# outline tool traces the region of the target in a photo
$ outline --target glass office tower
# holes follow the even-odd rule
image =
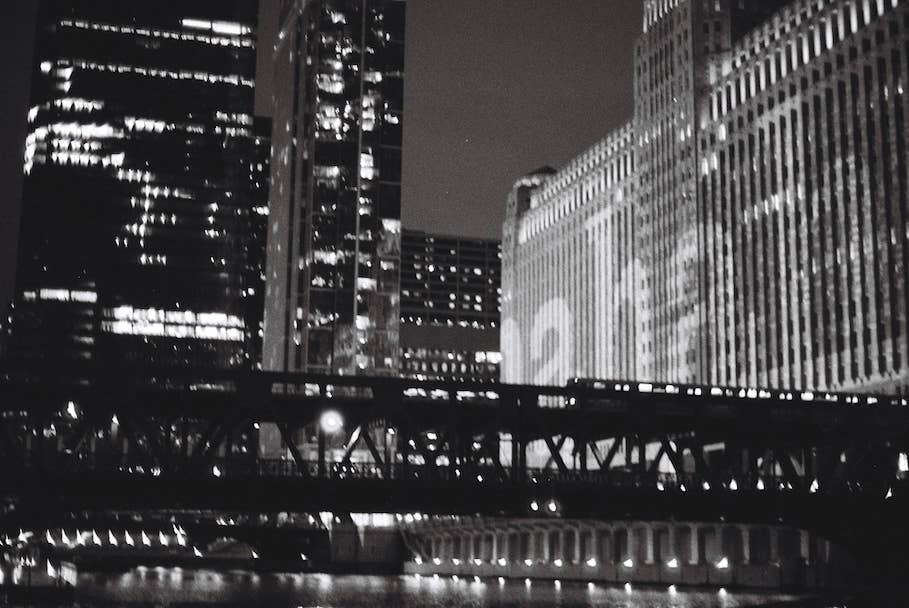
[[[266,369],[340,373],[394,374],[399,368],[400,278],[401,227],[400,223],[405,3],[400,0],[288,0],[283,7],[278,41],[275,48],[275,81],[282,84],[275,93],[273,110],[274,130],[268,245],[265,338],[265,365]]]
[[[253,0],[190,0],[178,3],[144,3],[107,0],[45,0],[40,4],[27,142],[16,305],[12,355],[42,360],[80,360],[208,367],[243,367],[249,364],[248,339],[252,328],[247,314],[250,240],[258,161],[253,109],[257,2]]]

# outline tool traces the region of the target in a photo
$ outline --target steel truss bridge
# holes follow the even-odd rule
[[[494,516],[782,523],[837,539],[859,551],[892,540],[892,557],[909,537],[905,514],[909,496],[905,472],[909,450],[909,405],[897,398],[609,383],[590,386],[551,387],[431,382],[404,379],[184,370],[111,369],[40,374],[10,367],[0,381],[0,494],[6,500],[6,519],[16,525],[54,521],[61,513],[113,509],[221,509],[226,511],[462,514]],[[260,443],[272,436],[280,450],[260,457]]]

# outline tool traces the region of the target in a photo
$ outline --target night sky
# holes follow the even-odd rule
[[[405,227],[472,236],[497,237],[500,233],[506,195],[515,179],[545,163],[558,167],[631,117],[633,46],[641,25],[641,0],[409,0],[405,89],[403,219]],[[8,0],[0,3],[0,57],[4,57],[0,90],[0,303],[11,297],[21,181],[21,159],[25,130],[34,12],[34,0]],[[278,0],[261,0],[260,62],[257,111],[267,115],[273,83],[269,72],[271,39],[274,34]]]

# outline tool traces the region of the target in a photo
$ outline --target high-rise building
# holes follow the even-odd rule
[[[251,362],[246,339],[259,328],[248,326],[248,269],[254,195],[250,177],[256,153],[253,107],[257,4],[255,0],[190,0],[178,3],[140,3],[111,0],[43,0],[39,8],[35,62],[26,146],[19,263],[12,354],[49,364],[63,360],[213,367],[245,367]]]
[[[907,125],[909,102],[903,88],[909,85],[909,8],[905,3],[877,0],[795,1],[743,37],[724,60],[709,91],[704,94],[698,139],[702,154],[697,170],[703,227],[704,269],[704,379],[716,383],[853,390],[893,391],[909,389],[907,312],[909,308],[909,213]]]
[[[610,237],[591,252],[580,246],[587,227],[581,220],[601,203],[565,178],[577,164],[589,171],[593,182],[608,180],[607,164],[584,153],[556,176],[543,177],[529,198],[530,209],[516,219],[510,211],[504,227],[503,362],[506,380],[560,383],[572,376],[624,376],[630,379],[830,390],[904,391],[908,385],[909,241],[905,94],[909,9],[900,3],[878,0],[709,0],[647,0],[644,4],[644,28],[635,52],[635,99],[629,205],[633,238],[621,243]],[[605,313],[578,321],[576,287],[562,277],[614,253],[619,246],[635,261],[610,287],[593,289],[590,306]],[[613,297],[628,284],[634,288],[619,298],[636,301],[633,332],[617,344],[610,339],[626,321]],[[616,347],[632,365],[622,368],[598,363],[616,355]],[[543,204],[542,192],[562,184],[555,203]]]
[[[249,165],[249,176],[252,195],[250,221],[250,229],[251,235],[247,242],[246,258],[247,262],[247,295],[246,324],[249,329],[247,340],[247,349],[252,369],[261,369],[263,353],[266,264],[266,249],[268,225],[268,201],[269,195],[272,121],[268,118],[256,117],[254,121],[255,145],[255,154]]]
[[[784,0],[645,0],[643,32],[635,49],[635,134],[636,190],[634,208],[638,225],[636,254],[642,270],[639,289],[638,370],[640,377],[690,383],[704,377],[702,302],[706,294],[699,279],[703,269],[702,216],[697,193],[697,167],[701,152],[696,142],[697,119],[703,109],[704,94],[727,66],[737,41]]]
[[[559,171],[545,168],[518,180],[509,196],[503,233],[502,380],[511,383],[561,384],[571,377],[628,377],[634,373],[637,354],[633,350],[635,327],[635,226],[631,203],[634,187],[634,163],[632,130],[629,124],[598,142]]]
[[[460,237],[405,230],[402,239],[401,292],[401,371],[405,376],[421,379],[485,382],[499,380],[499,335],[501,280],[501,243],[497,240]]]
[[[402,0],[286,0],[281,13],[281,26],[275,50],[275,81],[284,84],[275,91],[273,111],[274,128],[268,240],[265,330],[265,368],[272,370],[300,370],[313,372],[391,374],[399,370],[401,224],[400,220],[405,4]]]

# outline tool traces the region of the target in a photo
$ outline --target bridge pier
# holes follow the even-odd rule
[[[426,538],[423,546],[430,547],[430,559],[405,564],[406,571],[413,573],[487,577],[542,578],[613,583],[683,584],[768,589],[812,589],[835,583],[846,584],[838,577],[843,568],[830,561],[829,542],[801,530],[763,525],[680,522],[594,522],[575,520],[524,520],[461,518],[408,525],[408,534]]]

